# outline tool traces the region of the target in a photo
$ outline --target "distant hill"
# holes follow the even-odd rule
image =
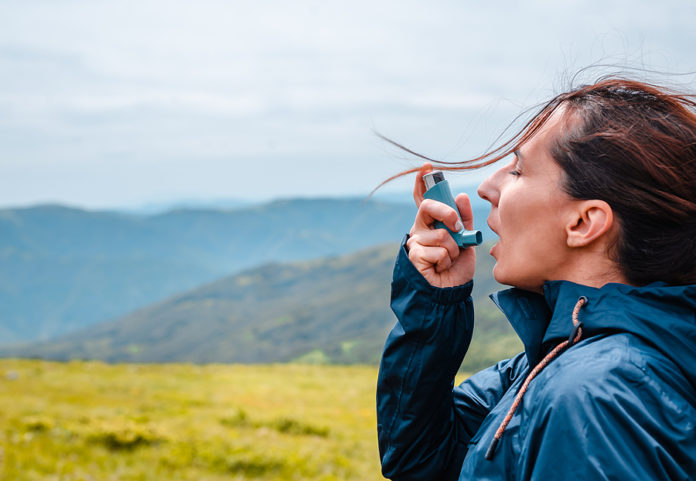
[[[137,215],[112,212],[89,211],[53,205],[0,210],[0,345],[22,340],[43,340],[122,315],[167,297],[240,270],[270,262],[282,262],[342,254],[386,242],[398,241],[411,226],[415,210],[413,206],[352,199],[293,199],[229,210],[182,209],[155,215]],[[487,212],[481,210],[476,217],[484,229]]]
[[[387,334],[395,319],[389,308],[389,289],[397,245],[387,245],[340,257],[285,264],[269,264],[228,277],[138,311],[111,322],[99,324],[55,341],[1,350],[0,355],[64,360],[73,359],[97,359],[112,362],[213,362],[258,363],[295,361],[341,363],[377,363]],[[474,294],[477,315],[475,338],[464,369],[478,369],[521,350],[521,345],[507,322],[486,296],[498,287],[491,275],[491,258],[485,254],[480,256]]]

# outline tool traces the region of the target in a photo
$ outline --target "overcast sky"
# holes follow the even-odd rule
[[[94,208],[131,206],[184,199],[246,198],[254,200],[293,196],[364,195],[387,176],[415,164],[374,137],[374,129],[428,155],[448,160],[464,159],[481,153],[518,112],[564,89],[569,72],[598,61],[675,72],[696,71],[696,1],[529,1],[519,2],[371,0],[331,1],[177,1],[179,0],[0,1],[0,207],[51,201]],[[671,78],[695,89],[694,76]],[[405,189],[411,178],[390,188]]]

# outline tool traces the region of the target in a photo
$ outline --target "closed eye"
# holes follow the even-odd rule
[[[513,167],[513,168],[509,173],[512,175],[516,176],[520,176],[521,174],[520,166],[521,162],[521,158],[520,154],[518,150],[514,150],[515,161]]]

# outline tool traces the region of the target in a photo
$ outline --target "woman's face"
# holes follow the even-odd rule
[[[557,110],[534,136],[520,147],[510,162],[486,179],[478,189],[478,195],[492,204],[487,224],[498,234],[499,240],[490,251],[497,262],[493,272],[497,282],[539,292],[545,280],[562,279],[570,252],[567,245],[565,229],[574,200],[561,189],[562,170],[550,155],[551,141],[561,134],[566,124],[563,114]]]

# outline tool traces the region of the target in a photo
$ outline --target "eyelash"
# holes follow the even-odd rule
[[[509,172],[509,173],[514,176],[520,176],[521,174],[521,172],[519,170],[515,169]]]

